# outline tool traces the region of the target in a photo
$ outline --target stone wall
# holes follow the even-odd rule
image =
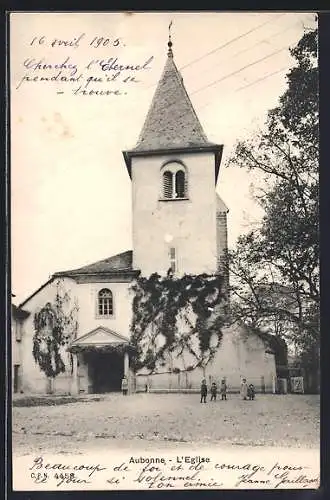
[[[169,365],[157,374],[149,375],[143,369],[136,375],[136,385],[137,391],[144,391],[147,384],[150,390],[175,391],[182,390],[199,391],[201,380],[205,378],[209,386],[214,380],[219,386],[222,378],[226,378],[229,392],[238,392],[242,378],[246,378],[248,383],[253,383],[258,391],[273,392],[273,379],[276,375],[275,358],[273,354],[266,353],[267,347],[257,334],[248,334],[246,329],[242,326],[235,325],[223,329],[223,336],[221,345],[214,358],[204,369],[198,368],[187,371],[187,367],[193,360],[189,353],[185,354],[184,362],[178,359],[173,362],[175,372],[181,369],[180,373],[170,373]]]
[[[43,394],[47,392],[49,385],[46,375],[40,369],[33,357],[32,351],[33,347],[34,325],[34,316],[37,311],[44,307],[47,302],[54,302],[57,289],[56,284],[56,279],[48,284],[32,297],[24,304],[24,309],[30,313],[30,316],[24,321],[23,326],[21,346],[22,378],[22,389],[24,393],[39,393]],[[68,393],[70,389],[70,383],[71,379],[70,370],[70,366],[68,362],[68,355],[64,353],[67,369],[65,373],[61,374],[55,379],[53,388],[55,392],[64,393]],[[65,290],[69,292],[70,296],[75,297],[76,285],[74,281],[67,278],[61,281]]]
[[[12,390],[14,393],[14,375],[15,365],[18,366],[18,375],[17,392],[20,392],[22,389],[22,340],[23,332],[23,328],[22,321],[17,320],[12,315],[11,324],[11,331],[12,353]]]
[[[132,314],[132,304],[133,294],[130,293],[130,283],[125,283],[104,282],[100,283],[84,283],[77,285],[76,292],[79,305],[79,313],[78,313],[80,329],[79,336],[83,335],[96,328],[102,326],[111,329],[127,338],[130,336],[130,326]],[[98,315],[97,304],[98,292],[104,288],[109,288],[113,296],[113,315],[106,317],[101,317]]]
[[[227,212],[217,212],[216,216],[217,226],[217,259],[218,269],[224,277],[224,281],[226,289],[228,292],[229,286],[228,259],[228,254],[227,231]]]
[[[132,165],[133,241],[133,267],[141,270],[143,276],[148,276],[155,272],[164,275],[170,267],[169,252],[170,247],[176,247],[178,274],[197,274],[204,273],[213,274],[217,268],[216,211],[216,199],[214,175],[214,155],[209,153],[201,154],[181,154],[176,156],[168,155],[134,159]],[[183,162],[187,175],[187,199],[164,200],[162,193],[162,179],[161,170],[163,165],[170,160]],[[170,242],[166,242],[166,235],[174,237]]]
[[[132,299],[129,289],[130,283],[89,283],[77,284],[69,278],[64,278],[61,282],[64,289],[68,291],[72,299],[72,305],[75,298],[78,303],[78,327],[77,338],[85,334],[99,326],[103,326],[129,338],[132,309],[131,303]],[[13,359],[17,360],[19,355],[21,367],[21,389],[26,393],[46,393],[49,388],[49,381],[36,363],[32,354],[34,330],[33,320],[34,314],[48,302],[54,303],[56,291],[56,279],[45,286],[24,305],[25,309],[31,313],[24,323],[21,346],[13,345]],[[55,378],[52,389],[55,393],[66,394],[70,392],[72,384],[70,356],[64,349],[62,355],[66,365],[66,371]],[[100,318],[97,313],[97,297],[98,291],[103,288],[110,288],[113,294],[114,315],[106,318]],[[87,367],[82,356],[79,356],[79,385],[83,392],[90,392],[90,385]]]

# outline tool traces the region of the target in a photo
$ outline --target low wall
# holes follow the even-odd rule
[[[216,383],[219,391],[222,376],[203,376],[202,369],[197,369],[189,372],[171,373],[161,373],[150,375],[138,375],[135,379],[135,384],[136,392],[146,392],[146,386],[149,392],[168,392],[197,393],[200,391],[200,385],[203,378],[205,378],[209,388],[214,381]],[[250,377],[246,380],[248,384],[252,383],[255,387],[256,392],[269,393],[273,393],[273,379],[269,376],[260,375],[262,376]],[[227,389],[227,393],[238,393],[240,390],[241,379],[236,373],[231,376],[226,377]]]

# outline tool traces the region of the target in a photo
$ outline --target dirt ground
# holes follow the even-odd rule
[[[47,450],[48,453],[82,453],[86,450],[104,449],[108,446],[119,446],[143,447],[156,446],[162,448],[176,443],[216,445],[275,446],[310,448],[319,448],[319,396],[309,395],[257,395],[256,401],[242,401],[238,395],[229,395],[227,401],[219,401],[200,404],[198,394],[136,394],[125,397],[114,393],[99,397],[99,401],[93,400],[53,406],[13,407],[12,419],[13,453],[18,456]]]

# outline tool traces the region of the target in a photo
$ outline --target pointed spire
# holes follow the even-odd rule
[[[207,138],[199,121],[184,85],[182,77],[175,64],[172,49],[171,32],[172,20],[169,25],[168,56],[163,72],[159,81],[147,115],[141,132],[135,150],[151,150],[176,148],[180,147],[203,146],[211,145]]]
[[[168,57],[169,57],[173,58],[173,54],[172,49],[173,44],[171,38],[171,28],[173,23],[172,20],[171,21],[168,28],[169,32],[168,47],[168,54],[167,52]]]

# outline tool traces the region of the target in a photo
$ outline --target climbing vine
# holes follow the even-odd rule
[[[145,366],[151,373],[155,371],[157,366],[164,366],[169,355],[173,359],[181,357],[184,351],[189,352],[195,360],[195,366],[205,366],[213,357],[222,339],[221,327],[224,323],[224,310],[221,306],[225,298],[222,292],[223,282],[222,276],[202,274],[198,275],[185,275],[179,279],[171,276],[161,277],[156,273],[147,278],[139,277],[132,287],[134,293],[133,304],[133,319],[131,327],[131,340],[136,352],[132,362],[135,371]]]
[[[35,361],[48,378],[54,378],[59,374],[65,371],[65,363],[63,359],[65,347],[70,341],[76,337],[78,328],[77,315],[78,307],[76,303],[71,308],[71,298],[67,291],[64,290],[60,281],[56,282],[56,293],[54,303],[48,302],[41,309],[35,313],[34,318],[33,355]]]

